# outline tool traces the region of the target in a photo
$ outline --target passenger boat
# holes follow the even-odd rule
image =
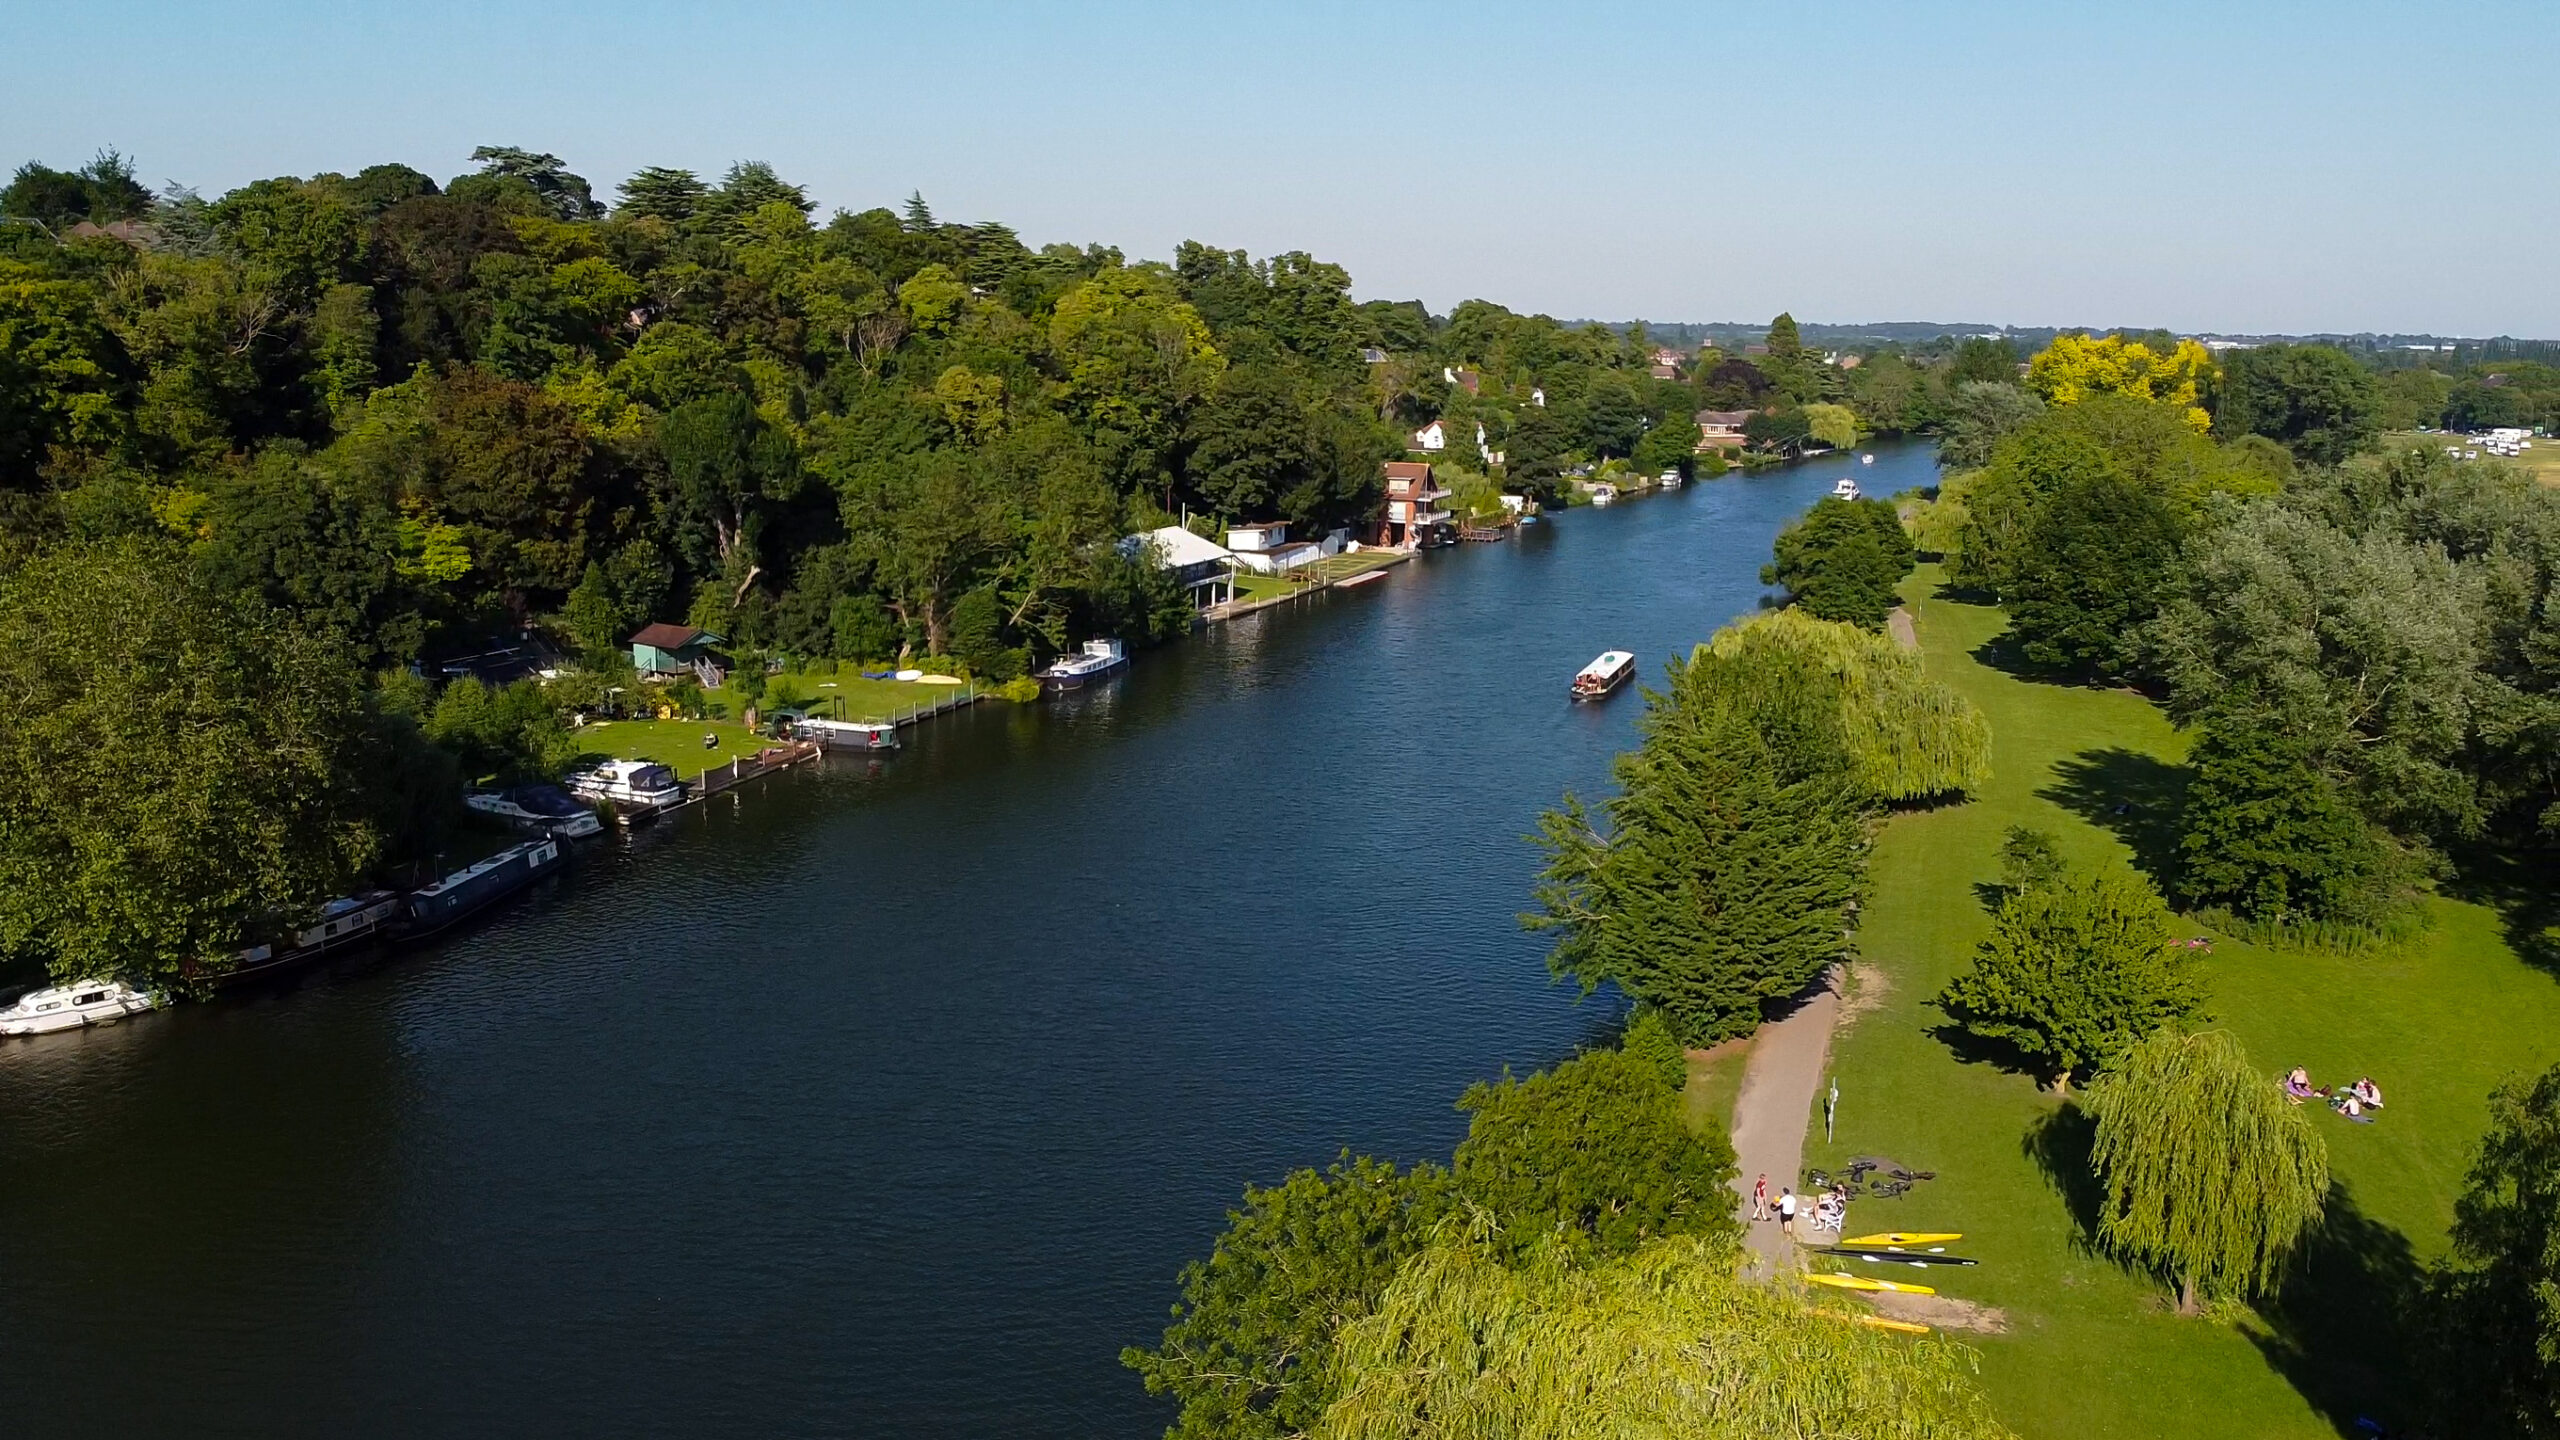
[[[316,959],[330,952],[379,938],[405,914],[404,898],[392,891],[371,890],[329,901],[322,909],[315,924],[280,943],[260,945],[236,952],[231,967],[212,979],[215,985],[227,985],[273,974]]]
[[[560,838],[581,838],[599,833],[603,827],[591,804],[581,803],[554,785],[528,785],[506,790],[473,791],[465,796],[466,806],[479,813],[501,819],[522,833]]]
[[[1860,498],[1860,489],[1853,478],[1843,476],[1835,484],[1830,493],[1837,498],[1850,501],[1854,501]]]
[[[864,751],[884,751],[898,748],[899,744],[896,725],[887,723],[843,721],[813,717],[805,717],[793,723],[793,731],[800,738],[814,741],[825,748]]]
[[[0,1036],[30,1036],[114,1022],[156,1007],[157,999],[116,980],[94,980],[67,986],[43,988],[28,993],[0,1013]]]
[[[406,934],[414,938],[431,934],[485,908],[557,868],[562,854],[557,840],[544,839],[520,844],[451,874],[408,896]]]
[[[1074,689],[1117,672],[1127,666],[1128,660],[1123,642],[1116,639],[1089,639],[1079,652],[1061,657],[1038,672],[1036,678],[1045,690],[1056,691]]]
[[[1624,685],[1634,672],[1634,656],[1629,652],[1613,650],[1602,654],[1576,674],[1570,687],[1573,699],[1586,700],[1602,698]]]
[[[594,800],[610,801],[617,807],[651,812],[681,804],[685,797],[684,785],[669,767],[653,762],[615,759],[574,773],[565,781],[570,792]]]

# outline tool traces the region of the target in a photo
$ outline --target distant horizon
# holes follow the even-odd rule
[[[2501,0],[2421,13],[2362,0],[2080,11],[2003,0],[1771,10],[1736,6],[1303,6],[1235,13],[1123,0],[1060,8],[955,0],[929,9],[782,4],[752,18],[679,0],[458,0],[430,11],[364,0],[316,11],[232,1],[99,0],[0,20],[12,82],[0,95],[6,162],[76,166],[110,143],[136,158],[149,184],[175,177],[211,196],[252,180],[400,161],[447,180],[480,143],[556,153],[603,195],[646,164],[717,174],[741,157],[767,160],[831,211],[924,193],[947,217],[1000,219],[1034,242],[1113,243],[1132,256],[1166,256],[1184,238],[1260,254],[1302,250],[1348,269],[1360,298],[1421,298],[1438,314],[1471,295],[1541,314],[1951,314],[2017,317],[2141,314],[2178,333],[2560,336],[2560,304],[2539,237],[2560,226],[2560,158],[2528,140],[2560,123],[2560,42],[2541,7]]]

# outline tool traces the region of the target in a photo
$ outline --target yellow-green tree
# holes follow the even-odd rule
[[[2210,429],[2210,417],[2198,402],[2202,386],[2215,370],[2210,353],[2198,342],[2182,339],[2166,355],[2117,335],[2100,337],[2064,334],[2030,359],[2026,386],[2050,404],[2067,406],[2098,395],[2123,395],[2178,408],[2194,430]]]

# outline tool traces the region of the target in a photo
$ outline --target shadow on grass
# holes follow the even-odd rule
[[[2094,1251],[2104,1192],[2090,1159],[2094,1142],[2094,1120],[2075,1103],[2066,1103],[2032,1124],[2020,1142],[2023,1153],[2035,1163],[2064,1205],[2075,1226],[2074,1246],[2085,1251]]]
[[[2004,1073],[2027,1077],[2041,1085],[2049,1078],[2049,1069],[2045,1062],[2028,1056],[2008,1041],[1979,1035],[1965,1028],[1951,1015],[1947,1020],[1930,1028],[1927,1033],[1945,1046],[1959,1063],[1970,1065],[1986,1065]]]
[[[2443,887],[2451,897],[2488,908],[2500,915],[2507,943],[2522,960],[2548,973],[2560,974],[2560,896],[2549,883],[2553,855],[2545,848],[2479,847],[2458,854],[2452,879]]]
[[[2116,834],[2135,853],[2136,863],[2166,889],[2173,886],[2177,868],[2178,840],[2184,794],[2193,773],[2188,769],[2121,746],[2082,752],[2057,764],[2054,781],[2037,794]]]
[[[2398,1434],[2427,1418],[2423,1409],[2426,1377],[2418,1372],[2430,1338],[2420,1333],[2424,1274],[2407,1237],[2397,1229],[2363,1213],[2345,1185],[2332,1186],[2322,1224],[2307,1241],[2281,1289],[2255,1306],[2260,1325],[2243,1328],[2267,1362],[2344,1436],[2369,1437],[2378,1432]]]
[[[2423,1419],[2428,1377],[2420,1372],[2432,1342],[2423,1329],[2425,1273],[2404,1233],[2363,1213],[2345,1185],[2332,1185],[2321,1224],[2307,1239],[2277,1292],[2253,1305],[2254,1322],[2240,1327],[2265,1361],[2342,1435],[2367,1440],[2378,1434],[2398,1434]],[[2067,1103],[2029,1127],[2020,1144],[2065,1206],[2074,1224],[2074,1247],[2095,1254],[2104,1189],[2091,1164],[2095,1121],[2075,1104]]]

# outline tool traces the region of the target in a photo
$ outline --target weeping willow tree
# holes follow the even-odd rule
[[[1437,1243],[1407,1263],[1373,1312],[1345,1327],[1336,1353],[1342,1391],[1313,1432],[1321,1440],[1492,1440],[1614,1440],[1618,1437],[1892,1437],[1896,1440],[1964,1440],[2005,1435],[1973,1382],[1971,1352],[1948,1341],[1883,1333],[1854,1323],[1854,1311],[1818,1305],[1792,1286],[1755,1286],[1735,1279],[1730,1245],[1674,1237],[1605,1264],[1576,1268],[1549,1255],[1512,1270],[1468,1243]]]
[[[2181,1313],[2195,1313],[2201,1293],[2259,1295],[2270,1289],[2298,1244],[2322,1215],[2330,1180],[2325,1144],[2300,1107],[2288,1101],[2277,1083],[2253,1069],[2237,1039],[2219,1030],[2188,1035],[2163,1031],[2129,1050],[2116,1069],[2090,1086],[2084,1102],[2097,1121],[2092,1159],[2105,1188],[2099,1239],[2119,1254],[2171,1277],[2179,1287]]]
[[[1884,635],[1790,609],[1770,612],[1724,628],[1701,651],[1721,662],[1746,665],[1769,652],[1785,653],[1815,665],[1838,680],[1839,734],[1854,782],[1867,794],[1884,801],[1904,801],[1978,790],[1991,779],[1989,727],[1977,708],[1948,687],[1927,677],[1919,655]]]

